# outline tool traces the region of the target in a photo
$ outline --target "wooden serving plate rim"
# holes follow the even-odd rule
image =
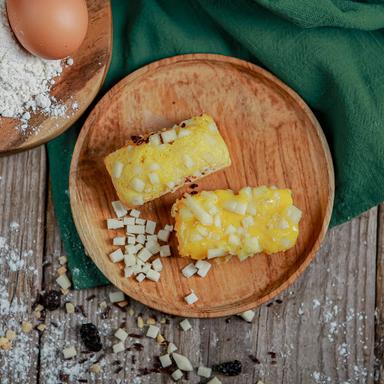
[[[89,94],[89,98],[86,102],[81,104],[79,109],[78,109],[74,118],[68,118],[63,125],[62,125],[48,136],[37,140],[31,143],[23,143],[22,146],[3,151],[0,151],[0,157],[2,157],[18,153],[35,148],[48,142],[54,139],[63,133],[73,125],[77,122],[86,111],[96,97],[102,86],[104,82],[112,60],[113,36],[112,13],[111,4],[108,0],[108,22],[110,26],[109,50],[108,61],[104,67],[103,74],[97,87]]]
[[[98,263],[88,251],[88,239],[81,230],[81,222],[76,212],[76,206],[80,203],[75,200],[78,164],[79,157],[86,137],[93,124],[95,114],[106,102],[110,103],[110,98],[123,87],[144,75],[170,64],[185,62],[206,60],[214,62],[221,62],[233,64],[260,74],[289,94],[309,119],[314,128],[322,147],[329,177],[328,199],[323,221],[316,239],[313,245],[295,271],[291,273],[285,281],[265,295],[250,303],[240,303],[238,307],[227,307],[215,312],[206,311],[202,312],[199,308],[194,309],[191,305],[183,311],[184,307],[168,310],[151,298],[133,293],[124,292],[130,297],[154,309],[177,316],[204,318],[215,318],[237,314],[247,310],[256,308],[279,294],[298,279],[314,258],[324,238],[328,228],[333,208],[335,184],[333,163],[329,147],[324,134],[319,123],[311,110],[299,95],[275,76],[266,70],[252,63],[233,57],[217,54],[197,53],[199,54],[184,54],[158,60],[136,70],[122,79],[103,96],[89,115],[82,128],[78,137],[71,162],[69,183],[70,201],[73,218],[81,240],[90,257],[100,269]],[[120,282],[123,278],[116,279],[106,276],[114,286],[124,291]]]

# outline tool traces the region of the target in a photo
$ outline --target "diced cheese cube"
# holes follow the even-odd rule
[[[164,227],[165,230],[172,232],[174,228],[173,225],[166,224]]]
[[[142,267],[142,271],[144,274],[148,274],[147,273],[151,268],[151,264],[146,262],[144,263],[143,263]]]
[[[63,289],[65,290],[70,288],[71,286],[71,282],[66,274],[65,273],[61,275],[56,279],[57,284]]]
[[[180,129],[179,133],[178,134],[178,138],[181,138],[187,136],[191,134],[191,131],[189,129],[183,128],[185,129]]]
[[[206,384],[222,384],[222,382],[218,379],[216,378],[218,377],[214,377]]]
[[[136,248],[136,246],[132,244],[129,244],[125,246],[125,252],[128,254],[133,254],[137,253]]]
[[[133,218],[137,218],[139,217],[141,212],[140,211],[136,209],[132,209],[130,212],[130,216],[135,217]]]
[[[146,248],[154,255],[160,252],[160,247],[159,243],[155,242],[147,242],[146,244]]]
[[[185,331],[190,330],[192,327],[189,321],[187,320],[189,319],[185,319],[180,322],[180,327]]]
[[[169,245],[164,245],[160,247],[160,256],[162,257],[166,257],[171,256],[171,252],[170,247]]]
[[[255,315],[255,312],[253,310],[249,310],[244,312],[243,312],[239,314],[240,318],[241,316],[245,321],[250,322],[252,321]]]
[[[124,329],[120,328],[115,332],[114,336],[124,342],[128,336],[128,334]]]
[[[113,352],[114,353],[119,353],[124,351],[125,349],[124,343],[122,342],[118,342],[120,343],[117,343],[112,346]]]
[[[70,347],[63,349],[63,355],[64,359],[70,359],[76,356],[77,354],[75,347],[71,346]]]
[[[168,345],[167,349],[167,353],[170,354],[176,351],[177,349],[176,345],[174,343],[170,342]]]
[[[252,216],[245,216],[242,220],[242,225],[246,228],[253,225],[254,224],[254,220]]]
[[[197,374],[198,376],[207,378],[211,377],[212,371],[212,369],[204,366],[200,366],[199,368],[198,366]]]
[[[124,258],[125,266],[130,267],[136,265],[136,258],[134,254],[126,254],[128,255],[124,255]]]
[[[155,145],[159,145],[161,144],[160,135],[158,134],[152,134],[149,138],[149,143]]]
[[[137,274],[141,273],[142,267],[141,269],[141,265],[137,264],[133,266],[132,265],[131,269],[133,273],[133,274],[137,275]]]
[[[142,225],[144,225],[146,222],[146,220],[142,218],[136,218],[135,220],[135,224]]]
[[[193,367],[191,363],[187,357],[178,353],[174,352],[172,355],[173,358],[178,368],[183,371],[193,371]]]
[[[134,246],[135,250],[135,253],[139,252],[142,248],[143,248],[145,247],[141,244],[139,243]]]
[[[158,239],[164,242],[167,242],[169,238],[170,234],[170,231],[163,229],[159,230],[159,231],[157,235]]]
[[[198,298],[193,291],[188,295],[184,297],[184,298],[188,305],[191,305],[198,301]]]
[[[152,262],[152,267],[155,271],[160,272],[162,271],[163,267],[163,265],[160,259],[161,258],[157,258],[153,261]]]
[[[134,225],[135,223],[135,218],[133,217],[126,217],[123,219],[124,225]]]
[[[179,369],[175,370],[171,375],[172,379],[176,381],[180,380],[183,376],[183,374],[181,370]]]
[[[218,257],[221,257],[226,255],[226,251],[224,249],[216,248],[210,248],[212,249],[208,249],[207,258],[210,259]]]
[[[184,165],[188,168],[192,168],[194,166],[194,162],[190,156],[186,154],[183,155],[183,159]]]
[[[121,302],[125,300],[125,297],[123,292],[121,291],[114,291],[109,293],[109,298],[111,303]]]
[[[134,273],[133,267],[126,267],[124,270],[124,277],[127,278],[131,277]]]
[[[169,143],[174,141],[177,139],[177,135],[175,129],[169,129],[171,130],[164,131],[160,133],[161,137],[163,141],[163,143]]]
[[[172,361],[169,354],[166,354],[161,356],[160,355],[159,359],[162,367],[164,368],[168,367],[172,365]]]
[[[159,272],[152,269],[149,269],[146,273],[146,277],[151,280],[156,282],[159,281],[160,277],[160,273]]]
[[[151,171],[159,170],[160,169],[160,165],[157,163],[152,163],[148,165],[148,169]]]
[[[118,246],[125,245],[126,237],[124,236],[117,236],[119,237],[114,237],[113,240],[113,245]]]
[[[144,262],[151,258],[152,254],[147,248],[142,248],[137,255],[138,258]]]
[[[145,232],[145,226],[143,225],[138,225],[134,224],[136,225],[127,225],[127,233],[130,234],[144,234]]]
[[[116,178],[120,178],[121,177],[124,165],[120,161],[116,161],[113,166],[112,175],[112,176]]]
[[[156,185],[160,183],[160,179],[158,174],[153,172],[154,173],[150,173],[149,172],[148,177],[152,185]]]
[[[193,263],[191,263],[187,265],[182,269],[182,274],[187,278],[189,278],[193,276],[198,270]]]
[[[136,242],[136,237],[134,236],[128,236],[127,239],[127,244],[129,244],[134,245]]]
[[[145,186],[145,182],[139,178],[138,177],[134,177],[131,181],[130,184],[133,190],[140,193],[144,191]]]
[[[145,232],[152,235],[155,233],[156,226],[156,222],[149,220],[146,221]]]
[[[148,236],[146,237],[148,242],[157,242],[158,240],[158,239],[157,235],[151,234],[150,235],[146,235]]]
[[[143,280],[144,282],[144,280],[146,277],[144,273],[139,273],[136,277],[136,279],[140,284]]]
[[[113,208],[115,212],[117,217],[120,218],[126,215],[128,211],[127,210],[123,204],[119,201],[114,201],[111,203]]]
[[[195,263],[195,267],[198,269],[197,274],[202,277],[205,277],[209,271],[211,267],[211,264],[208,262],[204,260],[200,260]]]
[[[292,205],[293,206],[289,206],[286,210],[286,214],[293,224],[298,224],[300,220],[302,215],[302,211],[298,208],[297,207]]]
[[[109,256],[112,262],[116,263],[122,261],[124,259],[124,255],[121,249],[119,247],[118,249],[112,252]]]
[[[213,221],[212,216],[207,213],[199,203],[190,196],[190,195],[186,194],[185,197],[185,205],[190,209],[197,219],[198,220],[204,225],[211,225]]]
[[[124,226],[124,224],[122,220],[114,219],[107,219],[107,228],[110,229],[116,229],[123,228]]]
[[[136,241],[141,244],[144,244],[146,240],[146,239],[145,235],[141,234],[140,234],[136,237]]]
[[[159,327],[153,325],[149,325],[148,330],[147,328],[146,336],[151,338],[155,339],[159,333],[160,330]]]

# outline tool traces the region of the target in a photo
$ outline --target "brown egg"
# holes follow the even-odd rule
[[[66,57],[71,54],[79,48],[85,37],[88,26],[88,14],[86,0],[7,0],[6,3],[8,16],[11,27],[20,43],[30,52],[35,55],[48,59],[60,59]]]

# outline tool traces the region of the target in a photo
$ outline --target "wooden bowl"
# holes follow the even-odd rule
[[[89,24],[86,38],[81,46],[72,57],[74,61],[73,65],[65,67],[60,77],[56,78],[56,82],[50,92],[61,104],[65,104],[69,109],[69,117],[54,118],[38,113],[33,114],[29,122],[29,127],[23,134],[17,129],[21,124],[20,120],[10,118],[0,117],[0,156],[32,148],[48,141],[62,133],[74,123],[88,107],[97,94],[103,82],[110,63],[112,48],[112,22],[111,9],[109,0],[87,0],[89,16]],[[77,110],[71,107],[75,101],[78,105]]]
[[[112,283],[131,297],[151,307],[164,312],[187,317],[215,317],[231,315],[253,308],[270,299],[294,282],[314,257],[327,230],[332,209],[334,193],[334,176],[330,152],[319,124],[309,108],[299,96],[275,77],[260,67],[235,58],[209,54],[193,54],[173,57],[150,64],[130,74],[105,95],[90,115],[80,133],[73,156],[70,175],[70,194],[73,217],[82,240],[91,258]],[[106,218],[115,217],[110,202],[118,199],[103,163],[103,157],[123,145],[132,134],[140,134],[166,127],[203,112],[213,115],[230,150],[232,166],[198,182],[199,190],[225,188],[237,190],[244,186],[274,185],[293,189],[294,203],[304,211],[297,245],[288,252],[271,255],[259,254],[241,263],[235,256],[229,262],[214,265],[206,278],[184,278],[179,271],[191,260],[178,257],[176,239],[172,239],[173,257],[163,259],[165,266],[159,283],[145,281],[140,284],[133,278],[124,278],[120,267],[109,260],[108,254],[113,250],[112,239],[119,232],[106,230]],[[173,203],[188,187],[146,204],[141,208],[142,217],[155,220],[162,225],[172,222],[170,210]],[[193,305],[187,305],[183,298],[193,290],[200,299]]]

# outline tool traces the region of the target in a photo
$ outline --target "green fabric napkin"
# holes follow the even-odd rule
[[[336,194],[332,225],[341,223],[384,200],[384,159],[383,155],[384,133],[384,31],[384,5],[377,1],[319,0],[219,0],[141,0],[129,1],[117,0],[112,2],[114,30],[113,59],[102,93],[130,72],[157,59],[184,53],[219,53],[238,57],[253,62],[266,68],[299,93],[314,111],[324,130],[332,152],[336,175]],[[72,152],[81,122],[48,145],[53,198],[75,288],[92,287],[108,282],[85,255],[72,220],[68,197],[68,173]]]

